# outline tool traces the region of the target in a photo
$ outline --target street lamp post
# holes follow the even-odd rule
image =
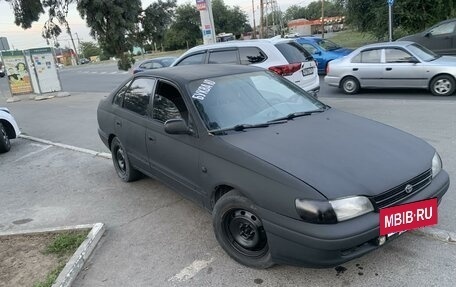
[[[322,0],[322,4],[321,8],[322,14],[321,12],[322,30],[322,38],[324,38],[324,26],[325,28],[324,23],[324,0]]]

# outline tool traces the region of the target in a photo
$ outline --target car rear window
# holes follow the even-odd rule
[[[313,59],[310,53],[306,51],[303,47],[298,44],[294,42],[288,42],[284,43],[279,43],[275,45],[289,63],[296,63],[305,62]]]

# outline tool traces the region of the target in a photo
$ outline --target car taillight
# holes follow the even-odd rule
[[[292,64],[276,66],[269,67],[269,70],[274,72],[282,76],[287,76],[291,75],[297,71],[299,71],[301,68],[301,63],[295,63],[293,64]]]

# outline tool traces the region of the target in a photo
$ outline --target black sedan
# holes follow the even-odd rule
[[[275,74],[256,67],[213,65],[166,68],[139,74],[132,77],[98,105],[99,135],[111,152],[114,166],[119,177],[126,182],[140,178],[141,173],[160,180],[211,212],[216,238],[225,251],[238,262],[256,268],[266,268],[278,263],[312,266],[334,266],[362,255],[398,236],[400,232],[381,236],[379,215],[384,210],[403,204],[431,199],[440,201],[449,187],[449,176],[442,168],[441,160],[434,148],[421,139],[391,127],[331,108],[309,95],[297,86]],[[387,219],[388,224],[397,222]]]

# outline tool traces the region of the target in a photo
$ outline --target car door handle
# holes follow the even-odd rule
[[[351,70],[355,71],[358,71],[358,68],[354,68]]]
[[[393,69],[391,67],[387,67],[386,70],[387,71],[391,71]]]
[[[115,124],[120,127],[122,126],[122,123],[120,121],[116,121]]]

